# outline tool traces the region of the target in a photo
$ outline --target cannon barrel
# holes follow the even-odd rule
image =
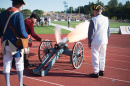
[[[60,49],[64,47],[65,45],[69,40],[69,39],[65,37],[60,43],[54,45],[56,46],[53,48],[57,49]]]

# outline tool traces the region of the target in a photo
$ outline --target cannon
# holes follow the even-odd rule
[[[81,65],[83,61],[84,51],[83,46],[81,42],[76,42],[74,45],[72,50],[69,49],[67,43],[69,41],[66,37],[62,40],[65,40],[61,42],[57,44],[57,42],[54,46],[53,48],[52,42],[55,42],[53,41],[46,40],[42,42],[41,43],[39,47],[38,53],[39,59],[41,62],[41,63],[37,68],[33,69],[33,74],[36,74],[41,76],[45,76],[51,68],[59,58],[62,54],[69,56],[70,56],[70,61],[75,69],[78,69]]]
[[[45,76],[51,68],[59,58],[62,54],[69,56],[70,56],[70,61],[75,69],[78,69],[81,65],[83,61],[84,51],[82,43],[78,41],[88,38],[86,37],[88,37],[88,29],[89,23],[88,21],[86,22],[81,23],[77,25],[76,25],[75,29],[70,32],[62,41],[60,35],[61,30],[60,26],[56,26],[55,29],[55,37],[57,41],[55,45],[54,46],[53,48],[52,42],[55,42],[53,41],[46,40],[42,42],[41,43],[39,47],[38,55],[41,62],[41,63],[37,68],[33,69],[33,74],[37,74],[43,76]],[[72,50],[69,49],[67,43],[68,42],[77,42],[74,45]]]

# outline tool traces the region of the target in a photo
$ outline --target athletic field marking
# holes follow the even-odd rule
[[[107,51],[112,51],[117,52],[127,52],[125,51],[115,50],[114,50],[107,49]],[[32,44],[35,45],[39,46],[41,44]],[[88,50],[88,47],[84,47],[85,50],[87,48]],[[71,43],[69,46],[73,46]],[[126,53],[130,53],[130,52],[128,52]],[[85,45],[87,44],[82,44]],[[125,49],[127,49],[126,47]]]
[[[68,26],[68,22],[59,22],[57,23],[67,24]],[[70,24],[78,24],[83,22],[75,23],[70,22]],[[56,24],[55,22],[54,24]],[[64,26],[63,24],[62,26]]]
[[[121,62],[130,63],[129,61],[125,61],[119,60],[109,59],[105,59],[108,60],[117,61]]]
[[[121,70],[126,71],[130,71],[129,69],[118,68],[116,67],[105,66],[105,67],[110,68]],[[93,64],[87,63],[82,63],[85,64],[91,65]]]
[[[130,83],[130,81],[123,80],[117,79],[106,77],[100,77],[102,78],[109,79],[113,81],[113,80],[116,81],[123,82]]]
[[[55,30],[49,27],[46,27],[48,28],[54,31]],[[52,38],[52,37],[51,36],[51,38]]]
[[[130,71],[130,70],[126,69],[113,67],[107,66],[105,67],[117,69],[121,70]],[[130,63],[130,62],[126,61],[117,60],[109,59],[105,59],[108,60],[117,61],[121,62],[125,62]],[[83,63],[84,64],[86,64],[93,65],[88,63]],[[65,58],[64,60],[60,59],[58,60],[65,61]],[[37,56],[39,55],[35,55],[33,56]],[[85,57],[89,57],[91,56],[87,56]],[[2,57],[1,55],[0,57]],[[67,59],[66,61],[68,61]],[[89,59],[89,61],[90,61],[90,60]]]
[[[130,63],[129,61],[125,61],[119,60],[109,59],[105,59],[108,60],[121,62]],[[85,57],[89,57],[90,58],[92,56],[83,56]]]
[[[123,62],[130,63],[129,61],[116,60],[112,59],[105,59],[108,60],[114,61]],[[87,57],[92,57],[90,56],[84,56],[84,58]],[[117,55],[115,54],[108,54],[111,55]],[[125,56],[125,54],[124,57],[130,57],[130,56]],[[123,56],[123,55],[119,55],[119,56]],[[32,48],[35,49],[37,48]],[[34,55],[37,56],[39,55]]]
[[[130,57],[130,56],[123,55],[113,54],[105,53],[109,55],[114,55],[124,57]],[[33,49],[39,49],[37,48],[30,48]],[[90,51],[83,51],[86,52],[92,52]]]
[[[117,55],[118,56],[130,57],[130,56],[126,56],[127,55],[109,54],[109,55]],[[109,49],[107,51],[125,52],[125,51],[116,51],[116,50],[109,50]],[[40,44],[33,44],[33,45],[38,45],[39,46]],[[31,49],[38,49],[38,48],[31,48]],[[91,51],[84,51],[84,52],[91,52]],[[127,53],[130,53],[130,52],[127,52]],[[0,48],[1,50],[2,48]],[[71,45],[68,45],[71,46]],[[86,47],[85,48],[86,48]],[[108,54],[108,53],[107,53]]]
[[[65,71],[75,73],[87,75],[89,74],[79,72],[67,70],[65,69],[56,68],[52,67],[53,69]],[[121,82],[123,82],[130,83],[130,81],[123,80],[117,79],[106,77],[102,77],[98,76],[101,78],[110,79],[111,80],[115,80]]]
[[[116,67],[105,66],[105,67],[110,68],[121,70],[126,71],[130,71],[129,69],[118,68]],[[87,65],[85,64],[91,65],[93,64],[87,63],[82,62],[84,63],[81,64]],[[68,61],[70,60],[60,59],[58,60],[63,61]]]
[[[118,68],[116,67],[104,66],[106,67],[115,69],[127,71],[130,71],[129,69]],[[59,59],[58,60],[63,61],[67,61],[69,60],[63,59]],[[87,64],[91,65],[93,64],[87,63],[81,63],[83,64]],[[33,56],[37,56],[39,55],[35,55]],[[107,59],[106,58],[106,60],[107,60]],[[90,60],[89,59],[89,61],[90,61]]]
[[[129,61],[125,61],[119,60],[109,59],[105,59],[108,60],[121,62],[130,63]],[[84,58],[87,57],[92,57],[90,56],[84,56]],[[39,55],[35,55],[33,56],[37,56]]]
[[[61,86],[65,86],[60,84],[59,84],[47,81],[34,78],[23,75],[23,77],[27,78],[38,81],[48,83],[54,85]],[[11,74],[16,75],[18,74],[11,72],[10,71]],[[3,71],[1,68],[0,71]]]
[[[63,85],[62,85],[50,82],[42,80],[40,80],[38,79],[25,76],[22,76],[33,80],[34,80],[47,83],[60,86],[65,86]],[[53,69],[58,70],[67,71],[68,72],[81,74],[88,75],[88,74],[80,72],[72,71],[58,68],[52,67]],[[130,81],[123,80],[117,79],[106,77],[100,77],[100,76],[98,77],[108,79],[121,82],[130,83]],[[16,75],[16,73],[9,72],[12,74]],[[0,69],[2,72],[3,70]]]
[[[113,55],[125,57],[130,57],[130,56],[123,55],[113,54],[106,53],[106,54],[111,55]]]
[[[119,52],[127,52],[125,51],[113,50],[107,49],[107,51]],[[130,52],[128,52],[126,53],[130,53]]]
[[[115,47],[107,45],[107,47],[116,48],[120,49],[118,48],[123,49],[130,49],[130,48],[125,48],[119,47]],[[82,43],[83,45],[87,45],[88,47],[88,44],[86,43]]]

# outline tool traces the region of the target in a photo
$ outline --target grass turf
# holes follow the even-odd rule
[[[47,27],[43,27],[45,26],[39,27],[34,27],[35,33],[38,34],[54,34],[54,26],[49,25],[51,26]],[[130,23],[118,22],[110,22],[110,27],[113,28],[119,28],[121,26],[130,26]],[[51,23],[57,24],[65,26],[68,26],[68,22],[66,21],[51,21]],[[74,27],[73,28],[78,24],[82,22],[83,21],[71,21],[70,23],[70,27]],[[70,33],[70,31],[63,29],[61,30],[61,34],[66,34]]]
[[[110,22],[110,28],[119,28],[121,26],[130,26],[130,23],[120,22]],[[68,22],[66,21],[52,21],[52,23],[57,24],[63,25],[64,26],[68,26]],[[78,24],[82,22],[83,21],[71,21],[70,24],[73,28]]]
[[[45,26],[38,27],[34,27],[34,30],[36,34],[54,34],[54,29],[55,27],[50,25],[49,27],[43,27]],[[61,29],[61,34],[66,34],[70,33],[70,31],[63,29]]]

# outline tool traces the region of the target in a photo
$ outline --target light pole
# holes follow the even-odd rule
[[[80,5],[79,7],[79,16],[80,14]]]
[[[71,18],[72,16],[72,5],[71,7]]]
[[[68,6],[66,1],[64,1],[63,3],[64,5],[65,13],[66,15],[67,11]]]

